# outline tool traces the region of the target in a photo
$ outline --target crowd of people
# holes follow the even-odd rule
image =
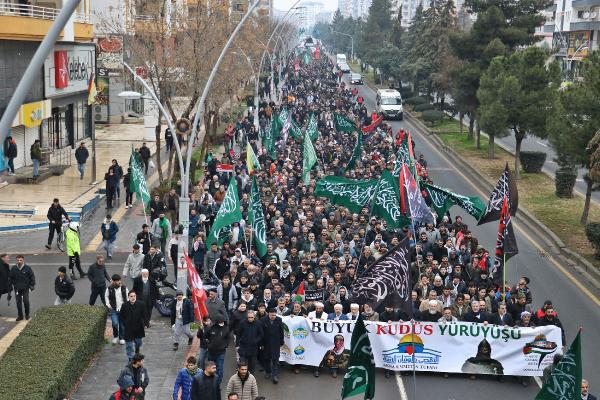
[[[149,205],[151,224],[143,226],[121,275],[109,276],[104,266],[104,256],[99,255],[86,274],[92,285],[90,305],[98,298],[109,308],[113,329],[113,343],[125,344],[129,363],[118,378],[120,399],[142,396],[150,380],[140,351],[145,328],[149,327],[156,294],[155,272],[165,268],[168,253],[177,274],[177,248],[187,247],[192,263],[210,287],[206,304],[208,315],[198,325],[199,354],[189,358],[174,383],[173,399],[219,400],[222,385],[229,400],[257,398],[258,388],[254,375],[259,367],[274,385],[280,381],[279,355],[284,336],[281,316],[298,316],[322,320],[356,320],[360,314],[368,321],[462,321],[521,327],[555,325],[565,332],[551,300],[541,301],[534,294],[528,277],[522,276],[514,286],[490,279],[491,257],[459,215],[435,215],[435,224],[390,230],[384,220],[371,215],[368,206],[356,214],[314,194],[316,181],[331,174],[360,180],[378,178],[384,169],[393,170],[397,152],[406,133],[384,124],[363,140],[362,153],[351,170],[346,170],[356,140],[354,135],[335,130],[334,111],[366,127],[378,116],[371,114],[355,89],[345,85],[325,55],[298,69],[292,55],[288,60],[280,103],[260,101],[258,132],[250,114],[228,127],[223,137],[227,151],[220,160],[211,156],[207,161],[205,175],[190,191],[190,241],[182,244],[177,227],[181,181],[163,196],[154,196]],[[364,270],[406,237],[411,242],[411,313],[406,313],[392,302],[359,305],[353,302],[352,285]],[[260,141],[272,120],[285,106],[298,126],[306,126],[312,112],[316,116],[319,139],[313,143],[319,160],[308,186],[302,181],[303,152],[301,140],[278,141],[276,158],[271,158]],[[253,172],[259,187],[267,231],[267,253],[261,257],[257,255],[248,218],[251,184],[243,153],[246,142],[252,146],[261,166]],[[232,225],[228,240],[206,246],[206,238],[234,174],[244,219]],[[190,327],[195,317],[192,303],[178,290],[171,312],[174,351],[179,349],[181,335],[191,344],[195,339]],[[20,303],[25,303],[25,318],[29,318],[28,294],[35,286],[34,274],[19,261],[9,271],[7,255],[2,255],[1,273],[6,267],[9,285],[15,289],[20,319],[24,317]],[[115,159],[107,175],[107,209],[119,195],[118,182],[124,173]],[[57,304],[67,302],[73,295],[66,269],[61,268],[56,281]],[[109,214],[101,227],[108,260],[113,255],[110,244],[118,230]],[[317,378],[324,369],[335,379],[341,360],[327,360],[310,370]],[[223,386],[225,355],[235,353],[237,372]],[[298,301],[294,295],[301,282],[306,290],[317,291],[320,295],[312,301]],[[57,199],[47,215],[56,230],[64,212]],[[73,238],[70,256],[71,276],[76,268],[85,277],[77,260],[81,250]],[[431,183],[425,154],[417,159],[420,179]],[[217,165],[222,162],[234,165],[234,172],[218,172]],[[297,375],[303,369],[297,364],[291,370]],[[48,245],[52,245],[52,224]]]

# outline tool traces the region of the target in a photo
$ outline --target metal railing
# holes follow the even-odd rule
[[[61,9],[50,7],[42,7],[34,5],[24,4],[17,4],[5,1],[0,1],[0,15],[7,16],[23,16],[33,18],[49,20],[55,20]],[[91,19],[89,14],[75,12],[75,22],[90,23]]]

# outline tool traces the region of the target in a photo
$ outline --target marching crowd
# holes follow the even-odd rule
[[[334,111],[367,127],[375,118],[358,98],[357,92],[340,81],[330,60],[324,56],[296,70],[293,55],[288,61],[281,104],[261,101],[257,133],[250,116],[239,120],[224,137],[228,151],[220,161],[215,156],[207,161],[205,177],[191,189],[190,243],[182,243],[177,232],[180,183],[162,198],[156,195],[150,204],[152,224],[143,226],[121,275],[108,276],[101,255],[87,273],[93,288],[90,304],[94,304],[97,295],[109,309],[113,325],[113,343],[126,344],[129,363],[118,377],[119,391],[113,395],[115,399],[142,398],[149,379],[140,350],[156,296],[156,272],[166,268],[166,255],[170,256],[177,274],[177,246],[185,246],[195,267],[204,279],[208,289],[207,314],[194,335],[190,327],[194,319],[193,304],[179,290],[172,307],[173,349],[178,350],[181,335],[191,344],[196,336],[200,343],[198,355],[190,358],[175,380],[173,399],[219,400],[222,385],[229,400],[253,400],[259,395],[255,375],[259,367],[275,385],[280,379],[279,355],[284,336],[281,316],[301,316],[322,320],[356,320],[360,314],[368,321],[462,321],[521,327],[551,325],[564,329],[552,301],[537,298],[529,285],[529,277],[521,277],[513,286],[490,278],[492,258],[459,215],[437,215],[433,224],[412,228],[389,229],[383,219],[372,216],[368,207],[356,214],[314,195],[315,181],[329,174],[355,179],[377,179],[385,168],[393,170],[398,148],[405,136],[404,131],[395,132],[385,123],[364,140],[361,157],[351,170],[345,171],[356,141],[354,135],[337,131],[334,122]],[[407,313],[391,301],[378,306],[353,303],[351,287],[361,272],[405,238],[411,241],[411,312]],[[271,118],[286,106],[298,126],[306,126],[311,112],[316,115],[319,138],[313,143],[319,160],[308,186],[302,180],[303,151],[301,141],[290,138],[277,144],[277,158],[271,159],[259,141],[269,127]],[[267,230],[267,253],[261,257],[257,256],[248,219],[251,183],[243,154],[235,154],[232,145],[238,137],[241,149],[248,141],[257,155],[261,167],[253,171],[259,187]],[[244,219],[233,225],[228,238],[223,244],[204,245],[231,178],[234,173]],[[25,300],[25,314],[28,319],[28,293],[35,285],[33,274],[17,257],[17,264],[9,269],[7,256],[2,254],[2,282],[15,289],[21,319],[21,302]],[[335,378],[346,354],[335,354],[310,370],[317,378],[324,369]],[[237,372],[223,384],[225,355],[236,354]],[[62,283],[69,280],[64,268],[59,271],[56,288],[58,297],[69,299],[72,294]],[[425,154],[418,158],[418,169],[421,180],[430,182]],[[314,294],[311,300],[298,300],[295,294],[301,283]],[[234,165],[234,172],[218,172],[217,165],[222,161]],[[52,220],[60,220],[61,212],[54,209]],[[293,373],[299,374],[302,368],[295,364]],[[72,264],[84,275],[74,259]]]

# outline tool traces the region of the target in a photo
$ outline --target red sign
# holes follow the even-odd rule
[[[216,167],[217,172],[233,172],[234,170],[234,166],[230,164],[217,164],[217,169]]]
[[[68,87],[69,83],[68,57],[66,50],[54,51],[55,82],[55,88],[60,89]]]
[[[362,128],[362,132],[367,134],[371,132],[377,128],[382,122],[383,120],[383,116],[379,116],[376,120],[372,122],[372,124]]]

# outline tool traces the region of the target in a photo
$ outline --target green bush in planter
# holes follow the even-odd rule
[[[571,198],[573,195],[573,189],[575,185],[577,176],[577,170],[575,166],[568,164],[563,164],[559,163],[559,165],[555,173],[555,193],[558,197],[563,198]]]
[[[433,125],[437,122],[442,121],[444,114],[442,111],[436,110],[427,110],[422,112],[421,117],[424,121],[432,124]]]
[[[426,98],[418,96],[414,97],[406,98],[405,103],[410,105],[412,106],[416,106],[416,105],[428,103],[428,101]]]
[[[428,103],[422,103],[424,104],[419,104],[413,107],[413,110],[417,112],[422,112],[427,110],[431,110],[435,107],[434,106]]]
[[[0,399],[54,400],[63,399],[83,372],[91,358],[103,346],[107,312],[104,307],[75,305],[45,307],[37,311],[33,318],[11,345],[0,360]]]
[[[545,152],[531,151],[520,151],[520,163],[525,172],[530,173],[540,173],[545,162],[547,155]]]
[[[594,223],[589,223],[585,226],[585,230],[586,234],[588,240],[597,251],[595,257],[600,259],[600,223],[596,222],[592,222]]]

